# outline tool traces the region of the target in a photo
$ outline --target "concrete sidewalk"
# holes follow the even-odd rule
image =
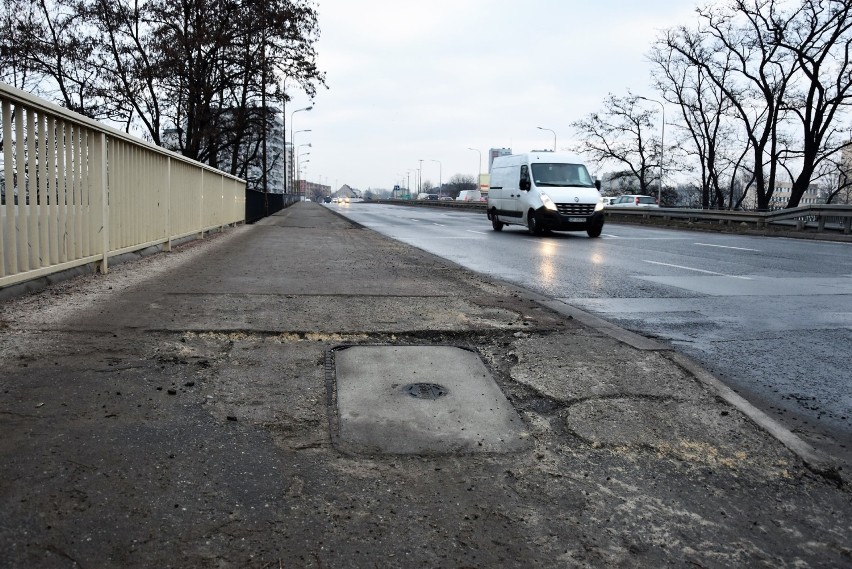
[[[115,267],[109,275],[77,279],[0,305],[0,567],[623,567],[694,566],[838,567],[852,564],[852,507],[849,486],[807,467],[801,457],[728,401],[690,363],[571,310],[353,225],[318,204],[302,203],[263,221],[163,254]],[[494,436],[485,451],[439,444],[467,426],[464,421],[423,427],[448,429],[436,448],[407,453],[346,439],[346,419],[392,415],[392,400],[363,398],[365,390],[384,389],[385,372],[413,381],[436,345],[439,375],[453,375],[452,347],[477,356],[498,389],[522,424],[504,448]],[[347,360],[348,391],[359,403],[339,412],[337,359],[348,346],[393,347],[374,360],[363,350]],[[370,425],[372,441],[403,436],[377,419]],[[463,373],[479,373],[478,363],[467,363]],[[449,397],[466,384],[456,376]]]

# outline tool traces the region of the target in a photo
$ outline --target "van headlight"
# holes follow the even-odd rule
[[[556,205],[548,195],[542,192],[540,195],[541,200],[545,208],[553,211],[557,211],[558,209]]]
[[[603,202],[603,201],[602,197],[596,205],[594,210],[595,212],[602,211],[604,210],[605,206]]]

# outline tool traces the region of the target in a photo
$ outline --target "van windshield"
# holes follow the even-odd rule
[[[585,166],[581,164],[551,163],[536,163],[531,165],[533,177],[536,186],[562,186],[585,187],[594,187],[594,184]]]

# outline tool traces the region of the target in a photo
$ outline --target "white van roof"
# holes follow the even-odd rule
[[[581,164],[585,164],[585,160],[579,156],[566,153],[533,151],[533,152],[525,153],[530,163],[537,162],[558,163]]]
[[[581,156],[565,153],[559,153],[544,151],[533,151],[526,153],[500,156],[495,158],[492,164],[492,168],[496,162],[497,166],[504,165],[506,166],[527,163],[552,163],[585,164],[585,160]]]

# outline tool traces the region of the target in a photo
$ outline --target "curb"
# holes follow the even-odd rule
[[[591,328],[640,350],[658,351],[664,357],[686,371],[711,390],[720,398],[744,414],[753,422],[799,457],[808,469],[842,486],[843,480],[838,467],[830,456],[814,448],[784,426],[738,394],[721,380],[690,358],[675,351],[672,347],[622,328],[591,314],[558,300],[542,300],[535,298],[536,302],[559,313],[570,317]]]

